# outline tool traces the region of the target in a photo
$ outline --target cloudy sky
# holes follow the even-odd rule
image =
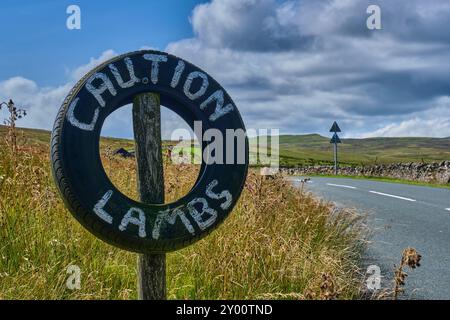
[[[233,98],[248,128],[279,128],[281,134],[319,133],[325,135],[334,119],[340,123],[344,137],[395,136],[421,136],[450,137],[450,2],[433,0],[368,1],[364,0],[223,0],[201,1],[188,0],[138,1],[115,4],[105,1],[19,1],[5,0],[0,5],[0,10],[5,17],[0,28],[0,100],[13,99],[29,111],[29,116],[21,122],[22,126],[50,129],[61,102],[77,79],[97,64],[118,54],[142,48],[154,48],[175,54],[198,65],[219,81]],[[111,116],[105,125],[104,135],[131,136],[131,120],[128,107]],[[66,29],[66,7],[75,3],[81,7],[82,30]],[[381,30],[369,30],[366,25],[367,7],[373,3],[381,8]],[[174,115],[164,113],[164,136],[169,138],[171,130],[181,125]]]

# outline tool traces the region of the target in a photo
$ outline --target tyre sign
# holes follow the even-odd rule
[[[246,136],[243,148],[233,147],[222,150],[225,158],[235,160],[222,163],[202,160],[198,179],[188,194],[172,203],[162,204],[145,204],[132,200],[120,192],[108,178],[101,163],[99,147],[100,132],[106,117],[119,108],[132,102],[134,96],[147,92],[159,93],[162,105],[177,113],[192,129],[195,121],[201,121],[203,131],[214,129],[222,134],[223,140],[236,138],[226,134],[229,130],[246,130],[240,115],[228,93],[209,75],[197,67],[181,59],[163,52],[145,50],[130,53],[111,59],[91,71],[77,83],[66,98],[57,116],[52,133],[51,150],[52,169],[56,184],[66,205],[75,218],[86,228],[98,237],[111,244],[134,252],[164,252],[179,249],[200,239],[217,227],[228,215],[238,200],[245,181],[248,165],[248,142]],[[202,141],[201,146],[203,152],[209,145]],[[245,153],[244,161],[238,159],[238,154]],[[228,146],[230,141],[225,141],[224,145]]]

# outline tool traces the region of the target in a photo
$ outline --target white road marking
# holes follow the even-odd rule
[[[450,211],[450,208],[446,208],[445,210]]]
[[[399,199],[413,202],[416,202],[416,200],[414,199],[404,197],[388,194],[375,191],[368,191],[371,193],[385,196]]]
[[[332,186],[345,188],[352,189],[356,189],[356,187],[344,185],[337,184],[327,183],[327,185]]]

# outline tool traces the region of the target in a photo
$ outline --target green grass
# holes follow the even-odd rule
[[[342,139],[343,143],[339,145],[339,160],[342,165],[364,165],[417,162],[439,162],[445,160],[450,160],[450,138],[440,138],[406,137],[404,138],[378,138],[356,139]],[[280,135],[279,141],[280,166],[316,165],[332,165],[333,149],[329,142],[330,138],[321,136],[317,134],[307,135]],[[30,129],[21,129],[25,138],[30,142],[47,144],[50,138],[50,133],[44,130]],[[134,142],[131,140],[105,137],[103,141],[115,148],[123,147],[128,150],[134,150]],[[163,141],[163,145],[175,145],[175,141]],[[192,149],[192,154],[200,154],[200,150]],[[0,134],[6,129],[0,125]],[[255,149],[250,149],[251,153],[255,155]],[[255,138],[249,140],[254,143]],[[270,137],[268,145],[270,146]]]
[[[49,144],[50,138],[50,132],[47,130],[36,129],[22,128],[18,128],[18,135],[21,140],[25,140],[27,144]],[[0,125],[0,137],[4,137],[7,133],[7,129],[4,125]]]
[[[342,144],[339,144],[338,151],[340,163],[343,165],[364,165],[383,164],[401,162],[405,163],[412,162],[438,162],[450,159],[450,138],[437,138],[408,137],[404,138],[378,138],[356,139],[342,139]],[[332,164],[333,156],[333,151],[332,144],[329,143],[330,138],[321,136],[317,134],[311,134],[309,135],[283,135],[279,137],[280,166],[287,166],[310,165],[327,165]]]
[[[241,198],[228,219],[206,238],[184,249],[167,255],[167,285],[168,299],[323,299],[328,298],[351,299],[360,297],[360,271],[358,267],[363,249],[361,217],[348,210],[335,210],[331,205],[320,201],[296,188],[281,178],[265,179],[251,171]],[[68,212],[56,189],[50,170],[48,133],[33,130],[27,132],[33,134],[15,155],[0,141],[0,299],[136,299],[136,254],[124,251],[104,243],[85,230]],[[136,172],[134,160],[130,159],[104,157],[103,162],[111,181],[123,192],[136,200]],[[164,170],[167,202],[178,199],[188,191],[198,174],[198,166],[173,166],[166,162]],[[68,265],[78,265],[81,270],[81,290],[69,290],[66,286]],[[104,139],[101,144],[119,144],[124,148],[122,140]],[[323,284],[333,282],[332,288]]]

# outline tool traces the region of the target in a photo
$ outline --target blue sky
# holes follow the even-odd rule
[[[0,52],[0,79],[5,79],[18,75],[34,80],[43,86],[55,86],[67,80],[67,72],[85,63],[92,57],[100,56],[104,50],[111,48],[120,53],[135,50],[145,45],[163,49],[169,42],[193,36],[189,20],[190,13],[200,1],[182,0],[147,1],[143,0],[125,1],[113,1],[97,0],[93,1],[35,0],[2,0],[0,6],[2,19],[0,37],[3,47]],[[72,4],[80,5],[82,15],[82,30],[67,30],[66,25],[66,8]]]
[[[450,2],[438,0],[209,0],[202,1],[184,0],[123,1],[2,0],[0,4],[2,19],[0,30],[0,101],[11,98],[29,111],[27,117],[19,122],[20,126],[49,129],[64,98],[77,80],[96,65],[119,54],[144,48],[156,48],[179,56],[199,66],[219,81],[231,96],[242,115],[247,128],[278,128],[281,134],[319,133],[326,136],[333,121],[337,120],[345,137],[408,136],[450,137]],[[127,109],[121,109],[106,119],[104,135],[131,137],[131,118]],[[66,9],[71,3],[81,7],[81,30],[67,30],[66,25]],[[368,5],[380,6],[382,30],[369,30],[366,25]],[[168,138],[173,130],[181,126],[180,120],[166,111],[163,115],[163,137]],[[6,115],[0,111],[0,119]]]

